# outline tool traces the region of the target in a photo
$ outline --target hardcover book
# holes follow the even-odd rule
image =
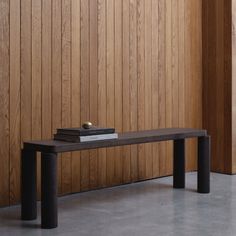
[[[110,133],[112,134],[108,134],[90,135],[81,136],[75,135],[58,134],[54,134],[54,139],[57,140],[69,142],[87,142],[94,141],[105,140],[116,139],[118,138],[118,134],[116,133]]]
[[[107,134],[111,134],[115,132],[115,129],[113,128],[108,128],[96,127],[94,126],[89,129],[79,128],[63,128],[57,129],[57,134],[72,135],[83,136],[94,135]]]

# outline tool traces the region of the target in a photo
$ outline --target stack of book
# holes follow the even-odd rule
[[[69,142],[86,142],[104,140],[116,139],[118,138],[118,134],[116,133],[114,128],[103,128],[92,126],[92,127],[88,129],[80,128],[63,128],[57,129],[57,133],[55,134],[54,135],[54,140],[57,140]]]

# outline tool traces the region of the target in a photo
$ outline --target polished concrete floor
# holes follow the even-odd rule
[[[41,230],[39,219],[31,222],[22,222],[19,220],[20,210],[19,206],[0,209],[0,236],[11,235],[17,236],[19,235],[26,236],[30,235],[34,236],[63,235],[68,236],[72,235],[79,236],[164,236],[227,236],[236,236],[236,176],[231,176],[216,174],[211,174],[211,194],[198,194],[196,191],[196,181],[197,177],[196,173],[190,173],[186,175],[186,190],[180,190],[172,189],[172,177],[165,178],[101,190],[67,196],[59,199],[59,227],[52,230]]]

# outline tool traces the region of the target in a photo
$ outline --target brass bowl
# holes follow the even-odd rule
[[[83,123],[82,126],[84,129],[89,129],[94,125],[89,121],[87,121]]]

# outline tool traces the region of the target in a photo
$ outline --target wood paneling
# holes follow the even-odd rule
[[[20,0],[16,0],[14,1],[10,1],[10,54],[10,94],[14,94],[14,96],[10,96],[10,149],[10,174],[11,178],[7,180],[10,181],[10,203],[14,203],[19,201],[20,193],[20,177],[19,179],[20,171],[20,144],[21,140],[20,129],[20,95],[21,97],[20,90]],[[1,164],[7,171],[7,166]],[[4,187],[0,187],[0,191],[2,195],[1,191]],[[3,202],[0,200],[0,204]],[[2,68],[1,64],[0,68]],[[2,161],[2,154],[1,159]]]
[[[42,59],[41,61],[42,55],[42,19],[41,15],[42,11],[42,3],[36,0],[32,0],[32,126],[35,127],[32,131],[32,139],[42,139],[42,132],[41,134],[42,127],[42,93],[41,95],[42,87]],[[40,173],[41,165],[40,154],[38,154],[37,159],[37,184],[38,198],[40,198],[41,188],[41,177]]]
[[[116,0],[114,5],[115,11],[115,23],[114,27],[115,33],[115,85],[115,126],[118,132],[122,132],[123,116],[123,107],[122,100],[123,102],[122,83],[122,21],[122,0]],[[119,184],[123,182],[122,173],[123,165],[122,148],[120,147],[116,147],[115,150],[115,163],[114,180],[114,184]]]
[[[226,59],[227,64],[226,64],[224,72],[225,72],[226,76],[230,77],[231,75],[232,81],[227,81],[227,85],[232,88],[232,123],[230,126],[230,122],[229,117],[224,124],[225,126],[227,121],[229,123],[227,127],[232,129],[232,160],[232,162],[228,157],[227,162],[231,161],[232,164],[232,173],[236,175],[236,120],[235,122],[236,114],[236,76],[236,23],[236,1],[232,0],[232,5],[228,4],[226,7],[226,12],[225,14],[229,13],[232,18],[232,23],[230,24],[228,23],[223,30],[224,30],[224,34],[228,35],[228,34],[232,33],[232,38],[225,38],[224,47],[225,47],[227,52],[228,52]],[[231,108],[225,105],[224,107],[227,118],[230,114]],[[226,137],[225,144],[226,146],[231,139]],[[230,94],[227,95],[225,95],[227,100],[228,99]],[[231,64],[232,66],[232,72],[230,69]],[[230,52],[231,47],[232,47],[232,51]],[[230,60],[232,57],[232,61]],[[229,12],[230,12],[231,9],[231,14]]]
[[[0,47],[1,53],[0,66],[1,95],[0,126],[0,163],[0,205],[14,204],[19,201],[20,177],[19,163],[21,142],[25,140],[45,138],[51,138],[57,127],[80,126],[81,122],[89,120],[101,126],[113,126],[119,131],[139,130],[173,126],[201,128],[202,122],[201,29],[201,0],[41,0],[3,0],[0,4]],[[59,158],[58,172],[59,180],[58,188],[60,194],[64,194],[158,177],[172,174],[172,143],[137,145],[63,154]],[[195,142],[188,151],[188,170],[196,169]]]
[[[62,127],[66,127],[71,126],[71,69],[71,0],[62,0],[62,6],[61,4],[62,14],[61,18],[62,20],[62,33],[61,31],[62,37],[62,75],[61,80],[62,78],[62,101],[61,99],[62,105]],[[72,189],[72,180],[71,153],[67,153],[63,154],[62,153],[61,174],[62,193],[70,193]]]
[[[57,128],[62,126],[62,90],[62,82],[61,78],[62,72],[62,43],[61,45],[62,37],[62,32],[61,34],[62,25],[61,6],[62,8],[61,1],[55,0],[53,0],[52,3],[52,132],[55,133]],[[61,155],[59,155],[58,158],[58,192],[61,193],[61,189],[62,185],[61,182],[62,178],[61,173]]]
[[[106,125],[106,115],[107,111],[106,96],[107,87],[106,78],[106,0],[98,0],[98,123],[101,127]],[[106,186],[106,149],[99,149],[98,152],[98,187],[102,187]]]
[[[9,32],[10,28],[9,27],[9,15],[10,3],[8,0],[4,0],[0,2],[0,35],[0,84],[1,84],[0,89],[0,138],[1,142],[0,155],[0,178],[1,176],[0,185],[0,205],[9,205],[9,195],[10,191],[9,186],[9,170],[10,166],[9,161],[9,105],[9,82],[10,70],[9,72],[10,62],[9,47],[10,43]]]
[[[80,20],[80,1],[74,0],[71,3],[71,10],[72,8],[71,17],[71,35],[72,39],[71,44],[71,50],[72,48],[71,55],[72,58],[71,63],[71,73],[72,84],[71,82],[72,88],[71,107],[72,111],[71,112],[72,118],[71,122],[73,127],[79,127],[80,125],[80,93],[81,95],[80,88],[80,60],[81,62],[80,53],[80,24],[78,23]],[[80,152],[73,152],[72,155],[72,192],[76,192],[80,191]]]
[[[123,58],[122,67],[122,90],[123,94],[122,98],[123,112],[122,116],[123,120],[123,126],[122,124],[123,131],[129,131],[130,129],[130,92],[129,94],[130,88],[130,66],[129,68],[130,60],[130,56],[129,49],[130,45],[129,43],[130,29],[130,25],[125,22],[130,22],[130,13],[129,9],[130,3],[129,1],[125,1],[123,0],[123,6],[122,10],[123,14],[122,21],[122,34],[123,32],[122,41],[122,60]],[[131,150],[130,146],[126,146],[124,147],[123,148],[123,153],[122,157],[123,161],[123,182],[126,183],[130,182],[131,178]]]
[[[231,135],[236,132],[232,130],[234,123],[234,118],[235,90],[233,85],[235,80],[232,74],[232,67],[234,59],[232,56],[232,39],[234,39],[234,33],[232,36],[232,24],[233,20],[232,15],[233,10],[232,5],[236,1],[225,1],[223,0],[213,1],[208,0],[203,2],[203,35],[203,95],[203,127],[208,129],[209,132],[212,137],[212,159],[211,166],[213,171],[230,174],[236,171],[233,167],[236,163],[234,151],[235,142]]]
[[[81,98],[80,100],[81,104],[81,108],[80,112],[81,116],[81,120],[82,122],[88,120],[89,120],[90,102],[90,90],[89,83],[90,81],[89,76],[90,72],[89,68],[90,68],[89,64],[90,56],[89,45],[90,47],[89,38],[90,40],[89,33],[89,5],[90,1],[86,0],[81,0]],[[89,188],[89,151],[82,151],[81,154],[81,190],[88,190]]]
[[[90,38],[89,42],[90,42],[89,48],[90,55],[89,68],[90,72],[89,77],[89,92],[90,96],[89,101],[90,102],[89,109],[90,114],[88,119],[92,120],[95,125],[98,125],[98,2],[99,1],[95,0],[94,1],[90,1],[90,10],[89,14],[90,18],[89,23],[89,38]],[[96,188],[98,184],[98,163],[97,150],[90,150],[89,152],[90,156],[89,163],[89,185],[91,189]]]
[[[117,0],[107,0],[106,3],[106,26],[107,24],[106,33],[106,84],[107,82],[106,98],[107,112],[106,114],[107,126],[112,127],[114,127],[115,123],[115,95],[114,97],[115,91],[115,36],[114,32],[115,22],[115,1]],[[114,184],[115,164],[115,149],[113,148],[108,148],[106,153],[107,157],[107,185],[109,186]]]

